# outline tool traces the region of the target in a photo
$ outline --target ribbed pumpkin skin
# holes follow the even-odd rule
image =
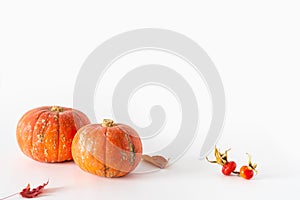
[[[93,174],[105,177],[121,177],[126,175],[135,169],[141,160],[142,150],[142,144],[140,139],[135,130],[128,126],[123,124],[115,124],[111,127],[105,127],[100,124],[90,124],[80,129],[75,135],[72,146],[72,152],[75,163],[83,170]]]
[[[55,107],[47,106],[36,108],[25,113],[19,121],[17,127],[16,135],[18,144],[22,152],[29,157],[40,162],[49,162],[51,163],[72,160],[71,148],[73,139],[78,129],[90,123],[88,117],[83,113],[75,109],[53,106]]]

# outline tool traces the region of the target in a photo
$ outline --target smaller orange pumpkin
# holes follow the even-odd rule
[[[52,107],[48,106],[33,109],[24,114],[18,123],[17,128],[16,135],[19,146],[24,154],[33,159],[42,162],[61,162],[69,160],[72,160],[71,147],[73,138],[79,128],[90,123],[88,117],[83,113],[74,109],[55,106]]]
[[[127,125],[121,124],[116,124],[111,120],[103,120],[103,124],[90,124],[78,130],[73,140],[72,147],[72,153],[75,163],[82,169],[93,174],[105,177],[121,177],[126,175],[135,169],[141,160],[142,150],[142,144],[139,136],[136,131]]]

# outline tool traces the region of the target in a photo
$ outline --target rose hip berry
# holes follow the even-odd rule
[[[251,179],[254,175],[254,173],[253,169],[252,169],[248,166],[242,166],[240,169],[239,175],[243,178],[247,179]]]
[[[241,167],[239,173],[238,172],[239,176],[242,176],[240,177],[244,178],[248,180],[250,179],[254,176],[254,172],[258,173],[257,172],[256,168],[257,166],[257,164],[252,164],[251,160],[251,156],[248,154],[247,153],[248,157],[248,166],[245,165]]]
[[[236,169],[236,163],[234,161],[230,161],[223,165],[222,170],[222,172],[223,174],[228,176],[229,175]]]
[[[227,154],[230,149],[227,150],[223,153],[221,153],[215,146],[215,150],[214,152],[216,160],[214,161],[210,161],[206,156],[207,161],[211,163],[216,163],[222,166],[222,172],[223,174],[228,176],[229,175],[234,171],[236,167],[236,163],[233,161],[228,161],[228,156]]]

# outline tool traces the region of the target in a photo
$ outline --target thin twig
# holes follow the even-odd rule
[[[16,193],[11,195],[10,195],[6,197],[0,199],[0,200],[4,200],[14,196],[20,193]]]

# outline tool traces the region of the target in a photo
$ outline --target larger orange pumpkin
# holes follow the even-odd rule
[[[124,176],[135,169],[141,160],[142,150],[142,144],[137,132],[128,125],[120,124],[116,124],[111,120],[104,120],[102,124],[91,124],[81,128],[76,134],[73,140],[72,149],[73,158],[76,164],[82,169],[96,175],[107,177],[119,177]]]
[[[46,106],[33,109],[24,114],[17,126],[17,131],[16,135],[19,146],[24,154],[33,159],[42,162],[61,162],[69,160],[72,160],[71,147],[73,138],[79,128],[90,123],[88,117],[83,113],[74,109],[55,106],[52,107]]]

